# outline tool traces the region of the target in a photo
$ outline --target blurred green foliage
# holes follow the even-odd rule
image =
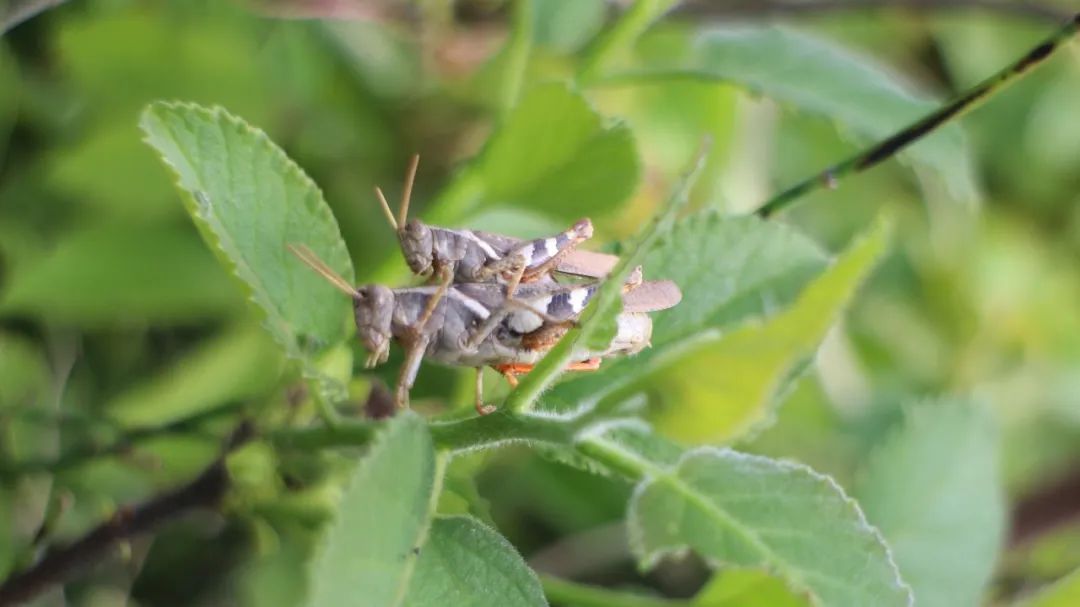
[[[252,420],[263,438],[229,456],[231,489],[220,512],[176,520],[44,599],[82,605],[286,604],[377,591],[350,572],[365,572],[406,605],[474,585],[519,590],[520,604],[537,604],[541,586],[555,605],[662,605],[660,595],[697,605],[802,605],[829,592],[803,580],[811,562],[844,567],[828,544],[778,543],[776,559],[747,558],[723,538],[775,522],[877,547],[860,525],[876,525],[919,605],[1010,604],[1080,565],[1080,233],[1080,67],[1075,44],[969,117],[933,135],[894,161],[816,193],[778,220],[744,216],[772,194],[892,131],[1022,55],[1056,26],[1054,21],[975,11],[807,11],[784,21],[664,13],[671,2],[608,3],[601,0],[442,3],[164,0],[87,0],[46,11],[0,36],[0,578],[35,561],[43,546],[70,542],[127,506],[186,483],[210,463],[240,419]],[[378,183],[394,199],[408,155],[422,154],[412,214],[434,222],[534,238],[588,215],[598,226],[594,246],[616,250],[661,207],[705,133],[714,145],[691,195],[692,210],[646,254],[645,277],[675,279],[685,294],[680,306],[657,315],[652,349],[558,384],[537,402],[548,413],[593,410],[599,418],[646,420],[659,430],[645,438],[623,428],[573,444],[587,427],[467,425],[468,373],[424,367],[414,398],[430,429],[413,415],[396,418],[369,449],[290,447],[273,433],[318,428],[320,405],[347,392],[336,412],[351,419],[376,406],[401,357],[370,374],[359,368],[344,301],[288,256],[281,244],[298,234],[344,275],[402,285],[411,280],[371,192]],[[716,465],[693,477],[693,461],[732,457],[695,446],[733,446],[744,452],[804,462],[860,500],[866,520],[829,488],[798,497],[848,513],[836,532],[808,505],[804,520],[767,504],[746,512],[723,501],[737,486],[784,498],[790,489]],[[225,108],[200,115],[223,136],[183,167],[184,149],[205,142],[152,109],[145,119],[185,187],[240,206],[223,209],[176,195],[175,178],[143,141],[139,114],[156,100]],[[729,527],[685,517],[682,528],[655,527],[691,497],[742,517]],[[610,464],[582,456],[599,445],[625,447],[647,471],[635,493]],[[1075,604],[1075,574],[1023,605]],[[636,527],[653,539],[626,546],[627,503],[659,510]],[[447,451],[492,445],[503,431],[536,443],[448,458]],[[403,554],[389,571],[375,536]],[[233,239],[233,250],[208,248],[199,235]],[[692,544],[708,563],[669,554]],[[228,265],[261,246],[245,270]],[[769,458],[771,473],[801,475]],[[770,570],[709,568],[718,561]],[[635,563],[666,554],[649,572]],[[427,536],[432,550],[407,557]],[[282,281],[252,290],[267,275]],[[490,560],[470,561],[476,545]]]

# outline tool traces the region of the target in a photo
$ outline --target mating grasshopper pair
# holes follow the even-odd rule
[[[601,282],[619,260],[615,256],[576,250],[576,246],[592,236],[592,223],[586,218],[560,234],[527,242],[492,233],[434,227],[406,217],[419,158],[414,155],[405,181],[398,216],[393,214],[380,188],[375,192],[390,225],[395,229],[407,264],[415,274],[433,279],[433,285],[395,290],[381,285],[351,286],[304,246],[289,246],[298,257],[338,289],[352,297],[358,336],[370,354],[365,364],[370,368],[387,360],[390,342],[396,339],[406,352],[395,389],[395,403],[405,407],[423,357],[450,366],[476,367],[476,409],[483,415],[493,410],[482,402],[482,367],[491,366],[516,385],[516,376],[525,373],[572,327]],[[668,281],[643,282],[639,267],[624,286],[623,306],[615,338],[604,350],[576,352],[569,370],[595,370],[603,357],[637,352],[648,345],[652,324],[646,313],[673,307],[682,297],[676,285]],[[556,273],[590,279],[573,285],[557,281]]]

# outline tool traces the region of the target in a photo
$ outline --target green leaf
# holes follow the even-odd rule
[[[693,607],[805,607],[811,604],[808,598],[797,596],[779,579],[763,571],[739,569],[728,569],[719,573],[696,594],[692,603]]]
[[[710,443],[729,441],[772,421],[774,406],[810,360],[834,323],[887,248],[889,230],[887,222],[879,222],[870,232],[855,243],[805,289],[791,307],[765,322],[747,324],[720,338],[690,349],[661,380],[667,398],[673,405],[660,413],[656,423],[667,434],[685,442]]]
[[[124,427],[159,426],[200,413],[234,400],[243,400],[257,396],[271,388],[278,375],[281,365],[280,357],[265,333],[254,327],[242,327],[228,331],[219,337],[203,344],[174,363],[163,373],[136,384],[107,403],[105,407],[108,416]]]
[[[62,68],[89,111],[105,120],[126,123],[146,104],[155,99],[183,98],[197,102],[221,104],[260,121],[270,117],[268,94],[274,81],[265,76],[260,64],[266,40],[242,20],[225,17],[218,11],[202,9],[198,19],[164,7],[141,6],[114,10],[63,21],[56,34],[56,52]]]
[[[872,456],[855,491],[870,521],[879,528],[892,547],[901,572],[912,587],[920,607],[978,605],[990,579],[1005,535],[1006,507],[998,469],[998,443],[995,430],[984,410],[966,402],[941,401],[925,403],[908,410],[903,427]]]
[[[480,494],[477,478],[484,468],[488,455],[478,451],[466,454],[459,454],[452,458],[445,473],[442,491],[440,495],[437,510],[438,514],[447,516],[458,515],[471,515],[490,525],[494,525],[491,515],[489,501]]]
[[[139,130],[128,121],[94,131],[69,148],[62,149],[51,159],[49,180],[63,193],[87,208],[88,212],[98,216],[115,217],[128,223],[166,220],[177,217],[181,210],[176,204],[165,171],[141,143]]]
[[[1018,603],[1018,607],[1072,607],[1080,603],[1080,569],[1074,571],[1057,582],[1042,590],[1031,598]]]
[[[766,222],[754,217],[724,217],[713,211],[703,211],[680,220],[670,235],[664,237],[650,250],[643,263],[646,279],[670,279],[683,291],[683,300],[673,309],[654,314],[654,327],[651,347],[632,357],[607,361],[598,373],[577,376],[556,388],[553,398],[572,403],[595,401],[615,392],[635,386],[655,372],[678,363],[695,344],[715,342],[725,329],[756,317],[771,315],[794,298],[803,286],[827,264],[827,257],[818,245],[795,229],[777,222]]]
[[[868,58],[818,38],[784,28],[747,26],[711,30],[701,35],[691,56],[673,67],[680,76],[686,77],[685,65],[688,60],[692,65],[689,75],[695,78],[733,83],[804,111],[829,118],[864,141],[880,140],[935,109],[940,103],[913,92],[886,69]],[[934,175],[954,200],[966,203],[977,202],[979,195],[965,137],[959,126],[952,124],[942,128],[902,153],[900,157],[919,169],[921,173]],[[638,78],[665,78],[664,69],[658,69]]]
[[[441,483],[443,464],[437,462],[431,437],[423,420],[414,414],[406,412],[397,415],[377,437],[368,454],[358,464],[341,499],[336,518],[326,529],[321,548],[311,563],[313,575],[307,605],[345,607],[352,605],[368,607],[401,606],[413,578],[418,559],[417,554],[427,535]]]
[[[207,243],[247,289],[253,302],[265,316],[265,325],[289,357],[304,360],[344,339],[350,301],[287,251],[287,244],[305,244],[346,281],[354,281],[351,262],[335,220],[315,183],[263,133],[221,109],[206,109],[193,104],[156,103],[148,107],[139,121],[148,141],[177,175],[187,209]]]
[[[424,607],[443,604],[465,607],[484,607],[547,606],[539,580],[510,543],[500,535],[474,518],[466,516],[436,518],[432,525],[427,542],[422,548],[413,581],[402,604],[407,607]]]
[[[629,504],[628,521],[632,549],[645,569],[656,565],[662,557],[692,549],[715,567],[765,568],[783,579],[794,592],[806,593],[821,606],[876,605],[912,605],[911,590],[905,585],[882,537],[866,520],[857,504],[830,478],[800,464],[710,447],[685,452],[676,462],[654,461],[641,445],[649,445],[651,434],[645,425],[638,423],[631,442],[619,435],[628,425],[601,424],[578,435],[578,448],[589,457],[640,481]]]
[[[240,308],[239,293],[190,231],[167,226],[136,229],[122,226],[107,226],[79,231],[65,236],[53,252],[41,259],[16,267],[7,289],[0,300],[0,311],[34,313],[56,321],[94,327],[139,322],[179,322],[218,316]]]
[[[535,0],[536,9],[535,37],[537,46],[546,47],[557,52],[570,53],[578,49],[604,25],[606,6],[602,0]]]
[[[823,606],[872,605],[911,605],[910,590],[903,584],[886,546],[877,531],[870,527],[857,505],[829,478],[800,465],[722,449],[701,448],[687,453],[673,469],[658,470],[638,488],[630,504],[629,519],[632,547],[645,567],[653,567],[663,556],[689,547],[716,565],[771,568],[795,589],[811,593]]]
[[[571,221],[585,215],[609,213],[632,194],[638,183],[640,168],[632,134],[627,126],[619,123],[607,124],[582,95],[562,85],[551,84],[535,87],[527,91],[493,136],[482,154],[434,204],[436,221],[456,220],[480,207],[511,206],[541,211]]]
[[[32,343],[16,336],[0,332],[0,418],[5,419],[0,429],[0,463],[13,463],[21,459],[55,458],[59,445],[60,433],[54,418],[58,416],[47,358]],[[29,550],[45,519],[52,490],[51,475],[44,474],[21,477],[0,487],[0,579],[15,566],[23,550]]]

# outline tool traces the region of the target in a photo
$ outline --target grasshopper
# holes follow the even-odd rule
[[[369,352],[365,365],[370,368],[387,361],[391,341],[397,341],[405,349],[405,360],[400,368],[395,390],[395,402],[402,407],[408,406],[409,393],[418,373],[420,363],[424,357],[445,365],[477,368],[476,410],[483,415],[493,410],[482,402],[482,367],[490,366],[501,372],[514,385],[517,375],[528,371],[572,325],[595,291],[599,284],[563,285],[552,282],[521,285],[520,301],[506,305],[507,285],[495,283],[474,283],[454,284],[445,289],[435,285],[398,289],[375,284],[354,287],[334,272],[305,247],[289,247],[296,255],[336,288],[352,298],[358,337]],[[603,357],[636,352],[647,346],[651,331],[651,319],[644,313],[674,306],[681,296],[673,283],[663,281],[655,283],[637,281],[624,287],[624,309],[618,320],[618,333],[609,346],[602,351],[576,353],[569,370],[595,370]]]
[[[430,226],[407,216],[420,156],[414,154],[408,168],[396,218],[381,188],[375,187],[375,193],[385,217],[397,235],[404,258],[411,271],[420,276],[433,278],[438,287],[416,328],[421,331],[435,307],[453,283],[499,282],[507,284],[506,301],[512,300],[519,284],[550,279],[552,271],[592,278],[604,277],[618,261],[617,256],[577,250],[576,246],[592,237],[593,227],[589,219],[583,218],[568,229],[556,235],[527,241],[488,232]]]

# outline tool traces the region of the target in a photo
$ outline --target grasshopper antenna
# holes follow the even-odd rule
[[[398,220],[397,224],[403,227],[406,223],[411,196],[412,191],[418,167],[419,159],[419,154],[414,154],[411,159],[409,167],[406,176],[403,188]]]
[[[400,230],[399,224],[396,220],[382,191],[377,185],[374,189],[384,214],[392,227],[396,231]]]
[[[309,248],[305,245],[298,245],[288,244],[288,249],[302,261],[336,288],[351,297],[355,297],[357,293],[355,288],[328,266]]]

